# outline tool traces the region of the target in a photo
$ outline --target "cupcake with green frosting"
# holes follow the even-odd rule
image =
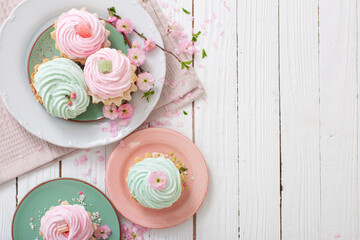
[[[52,116],[67,119],[72,119],[84,112],[85,112],[90,102],[89,96],[87,94],[87,87],[85,83],[83,71],[78,65],[69,59],[54,57],[53,60],[44,59],[42,63],[35,66],[35,71],[32,76],[32,80],[31,87],[37,99]]]
[[[183,164],[174,157],[158,153],[151,154],[147,153],[144,159],[138,157],[135,159],[136,164],[130,168],[127,179],[128,188],[132,197],[140,204],[144,207],[155,209],[161,209],[169,207],[179,199],[183,190],[186,189],[187,170]]]

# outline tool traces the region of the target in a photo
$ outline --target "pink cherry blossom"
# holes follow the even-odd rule
[[[186,37],[186,34],[184,33],[184,29],[181,25],[181,24],[176,21],[172,19],[169,21],[168,30],[169,36],[175,39],[181,39]]]
[[[135,39],[132,43],[132,48],[141,48],[141,41],[137,39]]]
[[[115,23],[118,19],[117,17],[113,16],[109,16],[107,21],[111,23]]]
[[[144,46],[143,50],[147,52],[150,52],[154,49],[156,45],[155,41],[149,38],[144,42]]]
[[[97,226],[97,230],[94,232],[94,236],[98,239],[108,239],[111,234],[111,229],[106,225],[101,226],[101,228],[98,224]]]
[[[142,240],[144,239],[143,235],[147,230],[147,229],[140,226],[135,225],[133,222],[132,225],[124,224],[122,226],[122,238],[120,239],[129,240]]]
[[[118,117],[121,119],[128,119],[132,117],[133,113],[133,106],[132,108],[131,104],[124,104],[120,106],[118,112]]]
[[[179,51],[183,53],[186,53],[191,55],[197,52],[197,49],[193,45],[191,41],[185,39],[181,41],[179,45]]]
[[[146,58],[145,54],[142,49],[136,48],[132,48],[128,50],[127,56],[132,64],[138,67],[144,64]]]
[[[116,119],[118,116],[117,108],[115,104],[110,104],[112,105],[104,105],[102,110],[103,112],[104,117],[107,118],[111,119],[112,120]]]
[[[131,20],[124,18],[121,19],[116,22],[116,27],[118,31],[126,34],[129,34],[133,32],[134,26],[132,22],[131,21]]]
[[[151,89],[154,85],[155,81],[152,75],[153,74],[147,73],[149,72],[145,72],[138,75],[138,78],[136,82],[138,87],[141,91],[147,91]]]

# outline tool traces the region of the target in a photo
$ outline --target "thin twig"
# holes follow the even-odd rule
[[[162,47],[155,43],[156,46],[165,52],[169,53],[170,54],[176,58],[180,63],[182,62],[180,58],[176,55],[170,51]],[[134,29],[133,31],[138,35],[144,39],[144,40],[148,40],[147,39],[144,35],[139,33],[139,32]],[[118,15],[116,14],[112,15],[116,17],[119,19],[120,19],[122,18]],[[128,42],[129,43],[127,36],[124,33],[123,35],[127,38],[125,38]],[[131,43],[129,44],[130,48],[132,46]],[[110,12],[110,10],[108,7],[108,12]]]

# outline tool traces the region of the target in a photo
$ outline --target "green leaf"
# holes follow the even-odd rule
[[[190,65],[192,62],[192,60],[186,62],[184,61],[182,61],[181,64],[181,69],[184,69],[185,68],[189,70],[190,69]]]
[[[181,167],[178,169],[181,171],[187,171],[188,169],[189,168]]]
[[[207,53],[206,53],[205,49],[202,49],[202,59],[206,57],[207,57]]]
[[[189,15],[190,13],[190,12],[183,8],[182,7],[183,12]]]
[[[112,7],[108,9],[110,16],[114,16],[116,13],[115,7]]]
[[[199,32],[192,34],[193,38],[192,36],[192,42],[196,42],[198,38],[201,33],[201,31],[197,31]]]
[[[147,102],[149,102],[149,97],[152,95],[154,95],[154,91],[153,91],[150,89],[149,91],[145,92],[143,96],[142,95],[142,99],[145,98],[146,98]]]
[[[185,111],[183,111],[184,116],[185,115],[187,115],[189,114]]]

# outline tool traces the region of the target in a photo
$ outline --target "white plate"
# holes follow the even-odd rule
[[[154,88],[155,94],[151,96],[149,103],[141,98],[143,94],[140,90],[134,94],[131,103],[137,104],[134,114],[129,124],[121,129],[116,137],[111,137],[109,132],[103,132],[102,128],[110,124],[108,120],[101,120],[105,123],[100,125],[96,122],[84,123],[74,122],[52,117],[36,100],[29,86],[27,72],[27,60],[29,56],[30,50],[38,36],[57,19],[60,14],[74,8],[79,9],[85,5],[91,12],[97,12],[101,18],[107,18],[107,8],[114,6],[120,16],[131,19],[136,29],[155,41],[163,47],[162,39],[151,18],[135,0],[50,0],[26,0],[16,7],[4,24],[0,31],[0,71],[2,75],[0,79],[0,94],[8,110],[24,128],[38,137],[54,144],[65,147],[88,148],[103,145],[117,141],[128,135],[144,122],[155,106],[160,96],[163,84],[159,79],[165,77],[166,68],[165,55],[160,49],[156,49],[149,54],[143,68],[153,74],[156,81]]]

